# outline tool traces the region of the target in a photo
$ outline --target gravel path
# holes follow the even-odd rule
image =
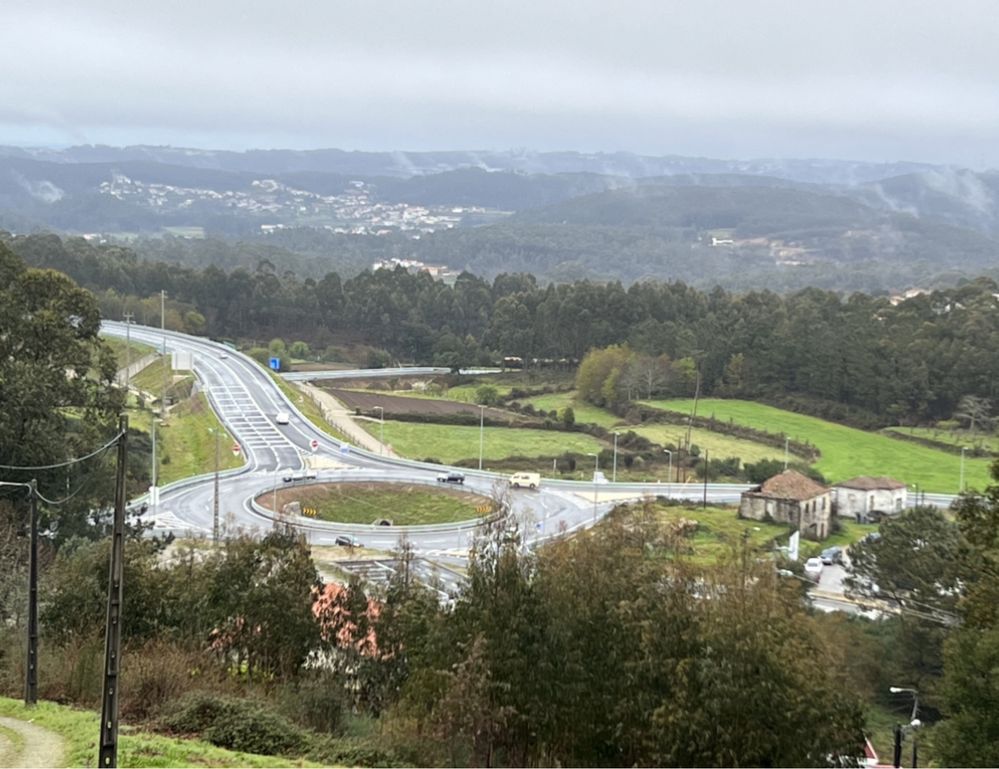
[[[16,744],[4,731],[0,731],[0,767],[57,767],[63,765],[64,747],[62,738],[56,733],[27,721],[6,717],[0,717],[0,726],[4,730],[9,730],[18,734],[23,745]]]

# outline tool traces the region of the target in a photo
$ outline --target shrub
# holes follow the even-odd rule
[[[317,732],[333,735],[341,732],[345,713],[343,685],[328,675],[316,675],[303,678],[297,684],[286,687],[282,698],[284,712],[302,726]]]
[[[320,745],[317,751],[324,763],[348,766],[383,767],[404,766],[409,764],[401,762],[397,755],[391,749],[384,747],[372,738],[342,738],[325,741]]]
[[[204,693],[197,693],[183,697],[162,721],[164,727],[175,733],[196,734],[212,744],[229,749],[260,754],[277,754],[290,755],[302,752],[309,747],[309,736],[284,717],[267,709],[258,702],[232,699]]]

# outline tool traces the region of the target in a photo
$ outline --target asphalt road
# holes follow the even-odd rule
[[[194,372],[212,407],[239,444],[247,465],[238,470],[225,472],[220,483],[220,521],[225,530],[268,530],[274,517],[253,499],[281,485],[284,471],[305,468],[304,457],[315,454],[331,467],[318,471],[318,482],[358,480],[436,484],[436,475],[447,468],[367,452],[334,439],[309,422],[275,384],[270,375],[248,356],[202,338],[133,324],[131,338],[159,348],[192,354]],[[651,494],[721,503],[736,503],[746,484],[679,485],[655,483],[617,484],[544,480],[539,491],[507,491],[506,476],[463,469],[468,490],[487,494],[510,493],[513,514],[520,519],[525,538],[534,542],[593,525],[619,501]],[[411,527],[387,527],[321,522],[294,516],[288,521],[305,532],[314,544],[332,544],[338,535],[355,535],[370,548],[393,549],[403,530],[416,551],[426,556],[458,554],[468,549],[478,527],[473,523]],[[208,474],[162,487],[147,516],[159,530],[210,535],[213,529],[213,477],[205,467]],[[120,337],[127,335],[125,323],[105,321],[102,328],[105,334]],[[291,420],[284,426],[274,422],[278,411],[288,411]],[[399,370],[368,371],[364,374],[398,376]],[[932,494],[931,503],[949,503],[950,498]],[[319,445],[313,452],[311,441]]]

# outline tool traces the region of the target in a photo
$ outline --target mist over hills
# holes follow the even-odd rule
[[[20,233],[48,229],[70,234],[95,234],[129,239],[144,257],[253,268],[263,252],[279,268],[317,277],[334,268],[349,275],[387,258],[413,259],[488,275],[528,270],[543,280],[597,279],[601,280],[682,279],[697,285],[788,288],[812,285],[849,290],[891,291],[915,285],[948,283],[999,266],[999,172],[980,173],[918,163],[881,164],[830,160],[737,160],[641,156],[628,153],[526,152],[375,152],[266,150],[239,152],[140,146],[124,148],[85,146],[59,150],[0,147],[0,227]]]

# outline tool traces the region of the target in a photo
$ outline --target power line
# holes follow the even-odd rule
[[[120,431],[105,444],[87,455],[62,462],[53,464],[36,466],[20,466],[0,464],[0,469],[20,471],[29,471],[57,469],[77,464],[92,458],[105,451],[115,444],[122,435]]]

